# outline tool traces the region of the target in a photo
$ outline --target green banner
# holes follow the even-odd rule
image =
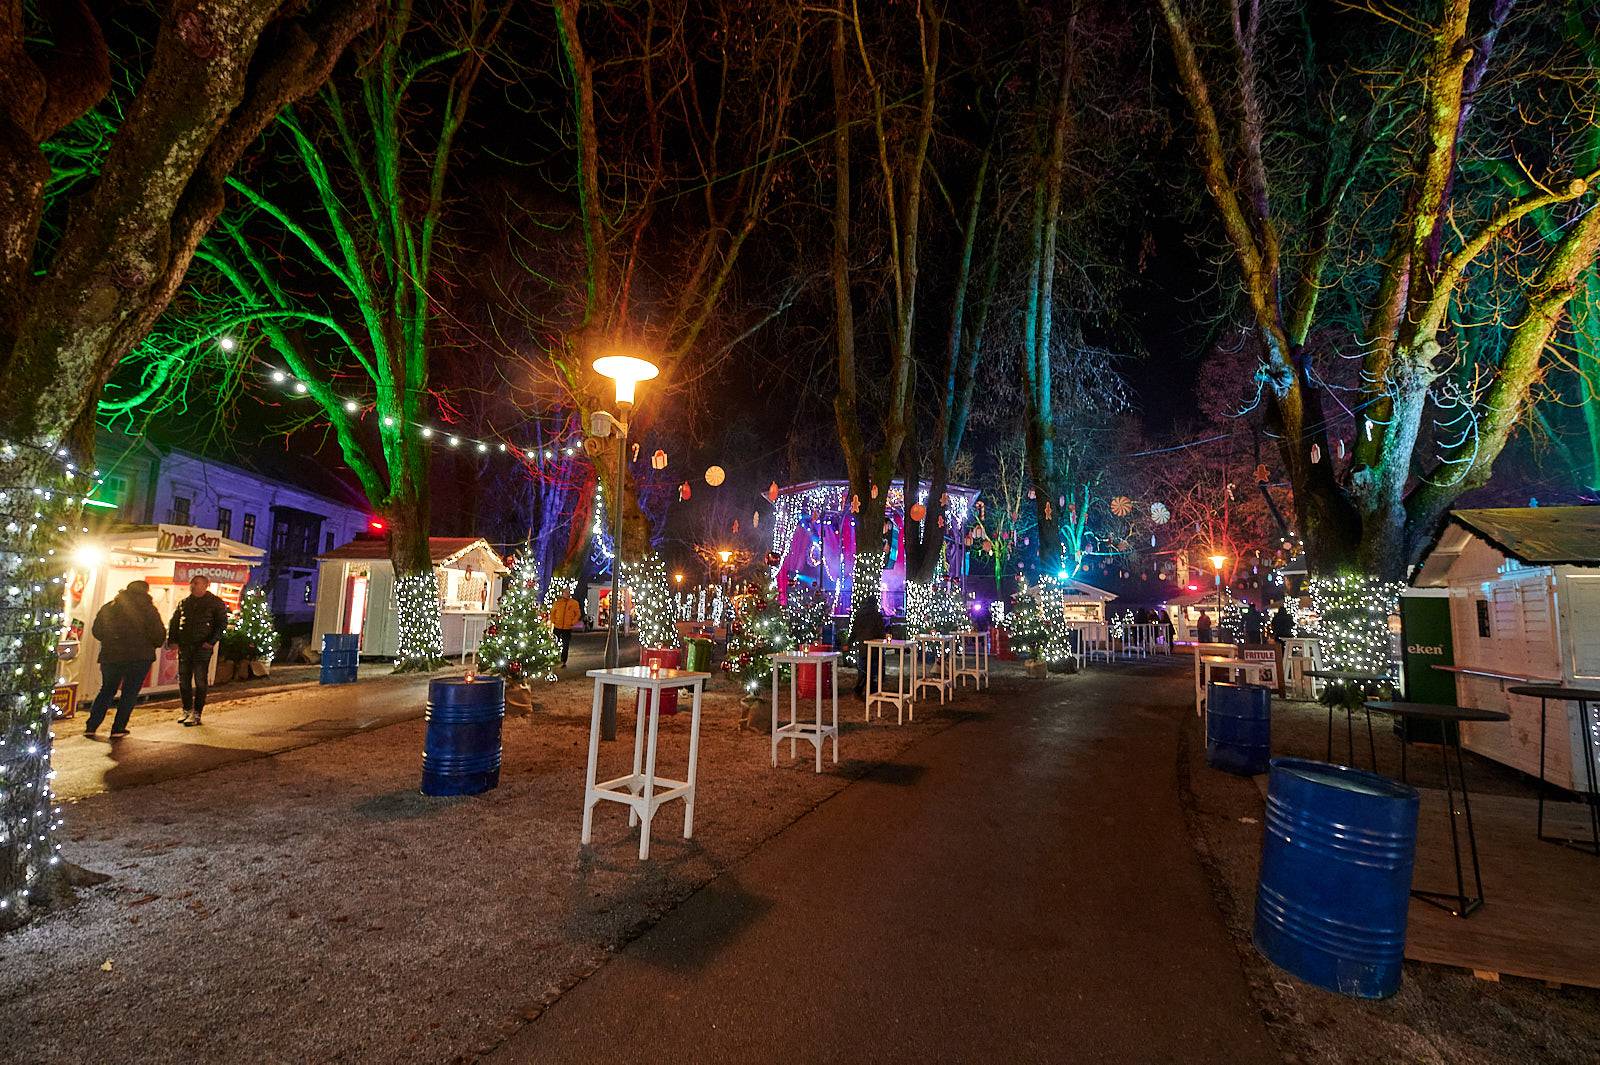
[[[1454,705],[1457,699],[1454,674],[1434,668],[1439,665],[1454,665],[1452,631],[1450,621],[1450,600],[1444,597],[1401,596],[1404,690],[1405,699],[1412,702]]]

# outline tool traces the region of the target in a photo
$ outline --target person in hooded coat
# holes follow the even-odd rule
[[[121,692],[110,735],[116,739],[127,734],[130,715],[158,649],[165,640],[166,630],[151,597],[148,584],[142,580],[134,580],[99,611],[91,627],[92,634],[100,643],[98,660],[102,676],[102,683],[91,707],[84,734],[93,738],[113,699]]]

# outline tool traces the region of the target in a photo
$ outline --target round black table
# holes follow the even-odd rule
[[[1344,684],[1392,684],[1391,678],[1385,675],[1345,670],[1306,670],[1304,676]],[[1347,704],[1343,707],[1347,718],[1347,749],[1351,766],[1355,767],[1353,729],[1353,718],[1354,708]],[[1363,703],[1369,739],[1369,755],[1373,772],[1377,771],[1374,736],[1370,713]],[[1332,763],[1333,731],[1333,715],[1335,708],[1331,703],[1327,708],[1327,744],[1326,761]]]
[[[1600,857],[1600,788],[1597,783],[1589,705],[1592,701],[1600,704],[1600,690],[1556,685],[1518,685],[1506,689],[1510,694],[1538,698],[1541,704],[1538,811],[1536,833],[1540,840],[1574,848]],[[1588,790],[1585,797],[1590,816],[1591,838],[1586,840],[1580,838],[1548,836],[1543,832],[1543,817],[1545,798],[1548,785],[1545,778],[1547,699],[1555,699],[1578,702],[1581,732],[1584,742],[1584,771]]]
[[[1441,754],[1445,778],[1457,891],[1453,893],[1412,889],[1413,896],[1464,918],[1469,916],[1484,903],[1479,860],[1460,746],[1459,728],[1444,727]],[[1368,706],[1398,717],[1437,721],[1444,726],[1466,722],[1509,722],[1509,714],[1499,711],[1449,705],[1387,701],[1371,701]],[[1455,802],[1455,785],[1452,779],[1449,754],[1453,748],[1456,762],[1455,780],[1459,780],[1462,806],[1472,865],[1475,896],[1468,896],[1463,872]],[[1400,737],[1402,781],[1406,778],[1406,737]]]

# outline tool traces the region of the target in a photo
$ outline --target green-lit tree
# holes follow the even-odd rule
[[[503,677],[507,683],[527,687],[535,680],[553,681],[561,656],[560,643],[549,621],[549,608],[540,594],[538,564],[531,544],[525,544],[514,562],[495,617],[486,629],[476,655],[477,666],[483,672]]]
[[[261,661],[270,666],[275,657],[278,636],[265,590],[251,586],[242,593],[239,609],[232,613],[220,642],[220,649],[224,658],[235,661]]]
[[[426,670],[438,662],[442,643],[428,540],[430,517],[428,479],[430,449],[452,439],[443,431],[436,442],[428,402],[428,355],[434,311],[430,298],[453,150],[478,81],[513,3],[490,12],[484,0],[461,5],[457,18],[423,22],[408,3],[392,0],[381,23],[354,46],[360,58],[349,77],[333,80],[313,104],[287,111],[264,143],[275,165],[226,180],[232,203],[197,251],[189,299],[206,311],[205,328],[231,331],[235,350],[279,395],[304,398],[332,429],[343,457],[375,509],[387,518],[396,585],[398,632],[396,670]],[[196,329],[186,320],[164,324],[140,351],[142,381],[134,396],[183,386]]]

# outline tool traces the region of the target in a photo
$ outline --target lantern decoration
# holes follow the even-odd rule
[[[686,481],[679,486],[679,498],[681,502],[687,502],[691,497],[691,485]]]
[[[909,515],[912,521],[917,522],[921,522],[925,520],[927,512],[925,505],[921,503],[916,503],[910,508]]]
[[[719,466],[713,465],[707,469],[705,476],[705,480],[708,485],[712,487],[720,486],[725,481],[725,471]]]
[[[657,449],[653,454],[651,461],[652,467],[657,470],[665,469],[668,463],[668,457],[664,450]]]
[[[770,484],[766,494],[769,502],[776,503],[779,495],[779,487],[775,481]]]
[[[1314,443],[1311,447],[1310,452],[1310,460],[1312,464],[1316,464],[1320,462],[1321,456],[1321,450],[1319,445]]]
[[[984,519],[986,507],[984,501],[979,500],[974,503],[974,507],[977,517],[980,521]]]
[[[1257,465],[1254,471],[1253,476],[1258,483],[1264,484],[1270,482],[1270,474],[1266,465],[1263,463]]]
[[[1112,499],[1110,503],[1110,508],[1113,514],[1119,517],[1126,517],[1131,514],[1133,507],[1132,501],[1127,496],[1117,496]]]
[[[731,530],[733,534],[737,535],[741,529],[737,518],[732,523]]]
[[[631,446],[631,452],[630,461],[637,462],[641,445],[637,442],[634,442]]]
[[[1165,525],[1172,517],[1169,509],[1163,502],[1153,502],[1150,506],[1150,516],[1152,521],[1158,525]]]

